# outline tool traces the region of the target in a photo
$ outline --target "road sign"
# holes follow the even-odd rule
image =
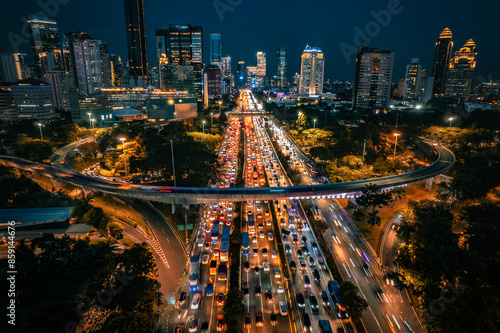
[[[178,231],[183,231],[184,229],[184,225],[178,225]]]
[[[193,230],[193,224],[187,224],[187,230]]]

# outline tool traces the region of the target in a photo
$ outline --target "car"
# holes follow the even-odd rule
[[[255,296],[257,297],[261,295],[261,286],[258,284],[256,284],[255,287]]]
[[[274,302],[274,298],[271,290],[267,290],[265,294],[266,296],[266,301],[270,304],[272,304]]]
[[[208,264],[209,258],[210,258],[208,254],[204,254],[202,258],[202,264]]]
[[[222,315],[218,315],[217,324],[217,331],[223,331],[225,326],[223,320],[224,316],[221,314]]]
[[[263,216],[261,212],[260,211],[257,215],[258,220],[259,219],[262,219]]]
[[[197,321],[196,321],[194,316],[192,316],[188,318],[187,325],[189,332],[196,332],[198,329]]]
[[[252,243],[257,243],[258,241],[256,236],[253,236],[252,239]]]
[[[264,271],[269,271],[270,268],[269,263],[268,261],[264,261],[263,264]]]
[[[319,253],[319,248],[317,243],[316,242],[312,242],[311,244],[313,251],[315,251],[318,255]]]
[[[275,278],[281,278],[280,270],[279,267],[275,267],[274,270],[274,274]]]
[[[209,250],[210,248],[210,243],[209,242],[205,242],[205,247],[204,248],[205,250]]]
[[[292,253],[291,246],[288,244],[286,244],[285,247],[285,251],[287,254],[291,254]]]
[[[305,272],[307,269],[307,267],[305,261],[302,259],[300,259],[300,261],[301,271]]]
[[[216,297],[216,302],[218,306],[223,306],[225,302],[225,297],[223,293],[218,293]]]
[[[202,237],[201,236],[198,240],[198,246],[201,247],[203,246],[204,242],[204,238]]]
[[[318,257],[317,259],[319,267],[324,270],[326,269],[326,265],[323,258],[322,257]]]
[[[277,251],[273,249],[271,252],[271,257],[273,258],[277,258]]]
[[[309,289],[311,288],[311,284],[309,276],[307,274],[303,276],[304,283],[304,287],[305,289]]]
[[[294,234],[296,233],[292,234],[292,239],[293,243],[297,245],[299,241],[298,234]]]
[[[244,324],[244,328],[251,328],[252,324],[251,315],[250,311],[249,314],[248,312],[245,318]]]
[[[261,229],[265,226],[264,225],[262,222],[258,224],[258,228]]]
[[[201,298],[201,294],[199,293],[195,293],[192,299],[191,308],[192,309],[198,309],[200,305]]]
[[[311,307],[311,308],[313,312],[318,311],[319,307],[319,304],[317,299],[315,295],[314,294],[310,294],[309,296],[309,300]]]
[[[303,258],[303,254],[302,250],[298,249],[297,250],[297,256],[299,259]]]
[[[301,249],[303,253],[305,256],[309,256],[310,254],[309,250],[307,246],[302,246]]]
[[[213,255],[216,257],[218,257],[220,253],[220,249],[216,248],[215,250],[214,248]]]
[[[257,311],[256,314],[256,326],[258,327],[262,327],[264,325],[263,320],[263,318],[262,311]]]
[[[307,246],[307,238],[304,236],[301,237],[301,242],[302,246]]]
[[[266,220],[266,225],[269,226],[271,225],[271,220],[269,219]]]
[[[315,281],[315,282],[320,283],[321,281],[321,276],[319,272],[316,268],[314,268],[312,269],[313,273],[313,277]]]
[[[308,257],[308,262],[311,268],[314,267],[315,267],[315,262],[313,257],[311,256]]]
[[[384,293],[382,289],[381,289],[378,285],[374,291],[374,293],[379,301],[383,303],[389,303],[387,296]]]
[[[326,291],[324,290],[322,290],[321,293],[322,302],[324,307],[329,307],[330,303],[328,295]]]
[[[248,261],[245,261],[244,264],[244,271],[249,271],[250,269],[250,265]]]
[[[185,304],[186,302],[187,297],[187,293],[185,292],[181,292],[181,293],[177,301],[178,306],[181,306]]]
[[[247,284],[245,282],[243,285],[242,292],[244,297],[250,296],[249,295],[249,289]]]
[[[284,293],[283,284],[280,282],[278,282],[277,285],[277,292],[280,293]]]
[[[176,327],[175,327],[173,332],[176,333],[181,333],[183,332],[182,327],[181,325],[176,325]]]
[[[302,293],[297,293],[296,298],[297,303],[299,307],[305,307],[305,301],[304,297]]]
[[[258,265],[254,267],[254,273],[256,274],[260,274],[260,269]]]
[[[297,267],[296,264],[296,263],[292,258],[289,263],[290,269],[291,271],[295,271]]]
[[[274,239],[273,233],[271,232],[269,232],[268,235],[268,239],[269,241],[273,241]]]
[[[308,332],[312,333],[312,326],[311,321],[308,313],[303,313],[302,320],[303,318],[303,328],[304,332]]]
[[[253,248],[253,254],[254,256],[258,255],[258,248]]]
[[[208,296],[212,296],[214,291],[214,287],[212,283],[208,283],[210,284],[207,284],[205,295]]]
[[[271,311],[270,318],[271,324],[272,326],[276,326],[277,324],[277,314],[273,311],[272,313]]]
[[[280,308],[280,312],[282,316],[286,316],[288,315],[287,306],[286,302],[284,301],[280,301],[279,304]]]

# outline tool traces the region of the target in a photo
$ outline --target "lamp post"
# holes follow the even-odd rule
[[[450,123],[449,128],[451,128],[452,121],[455,119],[453,117],[449,117],[448,119]]]
[[[174,187],[176,187],[176,180],[175,171],[174,156],[173,143],[173,139],[170,139],[171,147],[172,161],[173,175]]]
[[[394,160],[396,156],[396,154],[397,143],[398,137],[402,134],[398,133],[394,133],[395,139],[394,155]]]
[[[364,139],[363,142],[364,142],[363,149],[362,159],[361,176],[361,180],[363,180],[364,160],[365,162],[365,152],[367,139]]]
[[[122,147],[124,158],[124,163],[125,175],[127,175],[127,169],[126,160],[124,144],[126,140],[126,138],[122,137],[119,139],[122,143]]]
[[[91,125],[91,121],[92,123],[91,119],[91,115],[93,115],[89,112],[87,113],[89,117],[89,128]]]
[[[38,123],[38,124],[40,131],[41,140],[43,141],[42,125],[41,123],[40,123]]]
[[[219,115],[221,113],[221,109],[222,101],[220,101],[218,102],[219,106]]]
[[[313,127],[315,130],[315,124],[317,119],[314,119],[313,122]]]
[[[213,128],[213,112],[211,112],[211,125]]]
[[[205,132],[205,120],[203,120],[203,135]]]
[[[92,126],[92,130],[96,129],[94,127],[95,119],[92,118],[91,120]]]

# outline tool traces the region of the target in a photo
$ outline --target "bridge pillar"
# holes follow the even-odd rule
[[[426,189],[427,191],[431,191],[433,182],[434,182],[434,177],[427,179],[426,182]]]

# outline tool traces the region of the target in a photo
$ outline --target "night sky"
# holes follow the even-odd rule
[[[222,33],[223,55],[231,55],[235,73],[237,61],[242,60],[248,65],[256,65],[256,51],[264,51],[267,55],[267,76],[276,75],[277,48],[281,45],[288,46],[288,75],[290,81],[294,73],[300,71],[300,55],[307,44],[320,47],[325,53],[325,80],[353,80],[354,66],[355,53],[345,56],[340,46],[355,47],[355,27],[364,32],[367,24],[372,28],[367,46],[396,51],[393,82],[404,76],[406,64],[414,57],[419,58],[427,72],[431,74],[435,41],[444,27],[452,29],[455,52],[471,37],[476,42],[478,55],[475,75],[488,80],[500,80],[500,41],[498,36],[500,0],[481,0],[477,1],[401,0],[380,1],[358,0],[323,0],[297,1],[271,0],[195,0],[175,1],[145,0],[148,50],[148,63],[155,66],[156,56],[155,29],[162,28],[170,23],[186,23],[203,26],[204,32],[204,53],[205,63],[209,61],[209,33]],[[121,55],[123,61],[127,58],[123,0],[44,0],[48,2],[65,3],[48,15],[57,21],[61,33],[86,29],[92,38],[107,41],[109,52]],[[3,0],[0,41],[0,52],[15,52],[7,36],[11,33],[21,36],[24,24],[22,18],[42,10],[37,0],[9,1]],[[386,11],[389,6],[394,8],[388,24],[379,25],[370,12]],[[29,43],[19,43],[19,51],[27,53],[31,57],[31,47]],[[218,3],[228,11],[216,10],[214,3]]]

